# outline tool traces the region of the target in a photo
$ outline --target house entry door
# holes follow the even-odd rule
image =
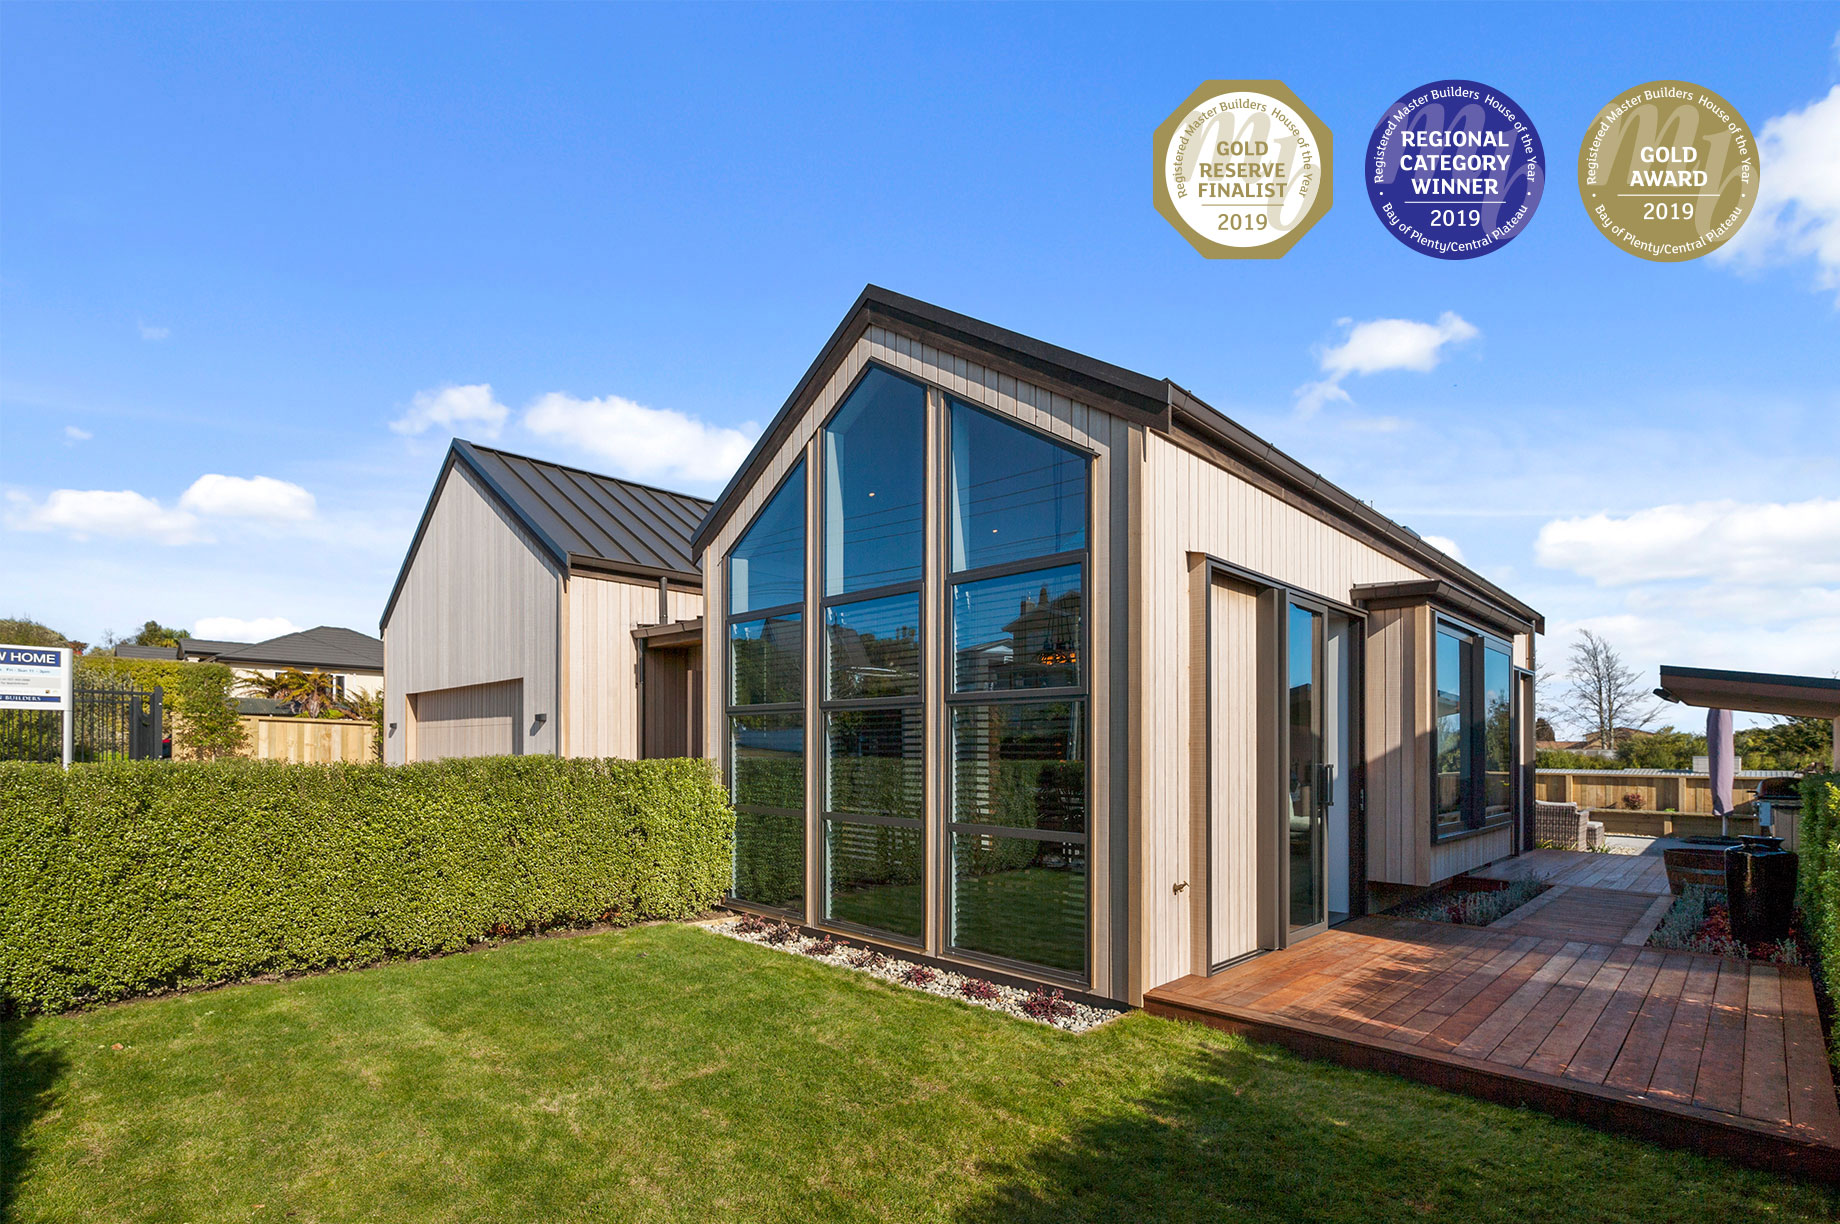
[[[1285,777],[1284,804],[1286,869],[1283,873],[1288,942],[1294,942],[1326,928],[1327,845],[1329,768],[1325,731],[1324,654],[1324,611],[1292,601],[1287,606],[1285,665]]]

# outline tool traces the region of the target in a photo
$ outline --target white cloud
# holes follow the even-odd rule
[[[264,476],[245,478],[214,474],[200,476],[182,495],[178,503],[181,509],[216,517],[300,521],[312,518],[317,507],[314,496],[299,485]]]
[[[300,631],[299,627],[286,618],[273,616],[248,619],[224,616],[212,616],[198,619],[193,625],[192,634],[196,638],[226,641],[257,642]]]
[[[611,464],[616,474],[636,479],[709,485],[725,481],[745,459],[760,429],[751,421],[741,428],[713,425],[678,411],[647,407],[615,395],[584,400],[561,393],[549,393],[532,402],[522,419],[524,427],[542,437],[569,442]]]
[[[395,433],[411,436],[421,435],[433,427],[455,434],[466,428],[487,438],[496,438],[509,414],[508,408],[495,400],[489,384],[443,386],[437,389],[417,392],[405,414],[389,424]]]
[[[1435,535],[1425,535],[1421,537],[1423,542],[1435,548],[1460,563],[1464,563],[1464,556],[1460,547],[1451,538]]]
[[[1346,318],[1337,322],[1349,330],[1341,343],[1321,351],[1318,364],[1327,377],[1298,387],[1297,412],[1304,417],[1312,416],[1329,402],[1351,402],[1342,384],[1347,377],[1399,370],[1421,372],[1433,370],[1445,357],[1447,348],[1464,343],[1480,335],[1479,330],[1454,312],[1446,311],[1433,323],[1393,318],[1356,323]]]
[[[170,337],[171,331],[170,327],[150,325],[140,321],[137,325],[141,338],[146,341],[164,341]]]
[[[1840,582],[1840,499],[1816,499],[1795,503],[1741,503],[1730,500],[1659,506],[1622,516],[1603,514],[1549,521],[1540,529],[1535,544],[1536,557],[1543,566],[1571,570],[1605,586],[1694,578],[1741,584],[1815,585]]]
[[[74,425],[66,425],[63,432],[68,443],[76,443],[90,440],[94,436],[92,432]]]
[[[9,525],[23,531],[63,531],[82,541],[93,536],[130,539],[145,539],[164,544],[183,544],[196,540],[197,517],[185,510],[163,507],[159,502],[134,491],[80,490],[63,489],[52,492],[43,503],[35,504],[24,493],[9,492]]]
[[[1815,262],[1817,283],[1821,288],[1840,290],[1840,85],[1835,85],[1825,97],[1804,108],[1768,119],[1758,134],[1759,170],[1758,197],[1755,210],[1733,237],[1715,252],[1715,257],[1753,267],[1810,259]]]

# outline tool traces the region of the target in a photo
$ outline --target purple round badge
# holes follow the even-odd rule
[[[1410,248],[1441,259],[1470,259],[1507,244],[1526,227],[1540,203],[1546,170],[1540,137],[1523,110],[1503,92],[1470,80],[1443,80],[1414,89],[1389,107],[1370,137],[1365,165],[1368,195],[1376,213],[1395,238]]]

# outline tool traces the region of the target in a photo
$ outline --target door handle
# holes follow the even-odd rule
[[[1319,766],[1320,771],[1322,802],[1325,809],[1334,805],[1335,766],[1328,763],[1324,763]]]

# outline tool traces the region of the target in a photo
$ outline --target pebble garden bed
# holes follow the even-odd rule
[[[1086,1032],[1124,1013],[1120,1010],[1093,1006],[1066,999],[1061,991],[1043,988],[1023,989],[995,983],[976,976],[948,971],[894,957],[869,947],[826,936],[806,936],[791,924],[747,914],[737,919],[710,924],[707,928],[722,935],[871,975],[884,981],[942,997],[952,998],[1071,1032]]]

